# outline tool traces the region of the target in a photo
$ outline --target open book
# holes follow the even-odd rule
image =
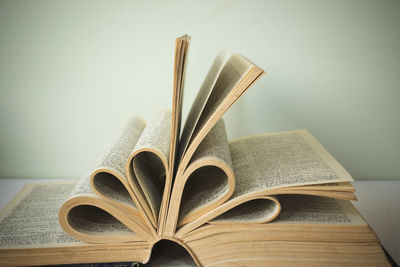
[[[209,266],[318,266],[326,265],[333,266],[390,266],[375,235],[349,201],[313,196],[284,194],[277,197],[283,209],[276,219],[269,223],[239,224],[206,224],[178,239],[172,239],[188,251],[198,265]],[[86,243],[70,237],[58,224],[58,210],[75,186],[75,182],[55,182],[57,183],[30,184],[25,187],[0,214],[0,266],[8,266],[89,263],[124,262],[148,262],[157,239],[129,242],[110,241],[107,236],[113,232],[130,235],[131,231],[121,224],[117,224],[112,216],[103,212],[100,221],[90,223],[86,229],[93,233],[97,228],[98,234],[104,237],[104,243]],[[86,216],[92,219],[91,214]]]
[[[223,115],[238,98],[263,75],[264,71],[243,56],[224,52],[218,54],[199,91],[181,131],[181,121],[184,77],[190,38],[186,35],[176,40],[175,53],[173,101],[171,110],[158,110],[147,123],[138,116],[130,116],[123,123],[111,145],[107,147],[91,169],[74,185],[51,186],[46,190],[58,192],[63,200],[58,213],[58,221],[63,230],[54,230],[55,236],[63,236],[57,244],[60,249],[57,253],[72,255],[77,247],[89,255],[98,257],[69,257],[67,263],[98,260],[102,261],[121,260],[149,261],[151,246],[162,239],[173,240],[186,248],[199,265],[235,262],[228,259],[234,254],[237,261],[259,261],[261,253],[267,253],[274,242],[270,245],[266,240],[278,238],[275,231],[298,231],[301,224],[313,225],[303,231],[319,229],[321,222],[337,226],[355,226],[363,228],[369,242],[375,244],[377,258],[381,257],[381,250],[376,248],[377,242],[365,223],[347,200],[355,200],[354,189],[349,182],[353,180],[345,170],[307,130],[265,134],[228,141]],[[22,241],[15,251],[6,246],[9,258],[0,250],[0,260],[6,259],[7,263],[24,264],[19,256],[19,261],[14,261],[25,246]],[[48,260],[53,252],[45,248],[41,250],[31,250],[31,255],[46,254]],[[119,251],[107,256],[93,253],[93,248],[97,251],[112,250]],[[296,205],[307,205],[314,208],[305,212],[298,212]],[[13,212],[10,207],[2,216],[4,221]],[[263,240],[256,250],[253,244],[261,235]],[[327,214],[340,212],[341,216],[326,216],[321,209],[326,209]],[[319,196],[305,198],[293,196],[293,194]],[[269,223],[278,217],[278,223]],[[27,264],[44,264],[40,261]],[[355,246],[353,251],[363,251]],[[73,239],[65,238],[65,232]],[[9,230],[4,236],[10,236]],[[317,238],[313,242],[322,241]]]

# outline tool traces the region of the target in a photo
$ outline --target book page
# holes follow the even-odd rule
[[[92,173],[91,170],[85,174],[80,178],[71,192],[68,199],[83,197],[100,198],[106,201],[110,202],[119,207],[124,208],[136,214],[138,213],[137,206],[133,200],[133,196],[129,187],[128,183],[122,184],[121,182],[117,177],[101,169],[100,171]]]
[[[134,196],[132,191],[129,186],[126,174],[126,163],[144,128],[146,124],[141,117],[135,115],[131,115],[124,120],[119,128],[116,132],[113,141],[104,150],[102,154],[96,162],[93,165],[82,179],[85,179],[80,184],[83,190],[85,186],[89,187],[87,179],[90,179],[90,183],[95,193],[103,199],[114,201],[114,203],[119,202],[131,206],[136,209],[137,205],[137,201]]]
[[[213,82],[209,84],[212,88],[201,91],[197,94],[201,101],[194,101],[191,111],[195,114],[195,122],[191,122],[192,118],[188,116],[182,135],[179,154],[180,159],[178,172],[183,171],[198,145],[208,132],[236,100],[258,79],[263,75],[264,71],[239,54],[233,54],[219,69],[220,72]],[[207,91],[207,98],[203,100],[202,96]],[[220,61],[225,60],[225,52],[221,57]]]
[[[345,182],[352,180],[351,176],[342,167],[306,130],[299,130],[288,132],[266,134],[239,139],[231,142],[230,147],[233,168],[235,175],[236,185],[235,190],[230,199],[213,210],[194,221],[182,227],[176,234],[182,236],[201,225],[215,218],[245,202],[251,200],[251,198],[282,193],[281,188],[303,185]],[[313,194],[320,194],[314,190]]]
[[[156,226],[155,220],[157,220],[161,204],[162,196],[168,170],[168,164],[170,143],[171,123],[171,111],[162,109],[155,112],[152,118],[143,131],[142,134],[134,148],[127,165],[129,178],[129,181],[140,201],[142,206],[145,205],[149,206],[144,210],[150,211],[154,226]]]
[[[222,118],[211,130],[203,140],[194,154],[188,168],[190,170],[192,165],[197,169],[189,176],[186,182],[183,193],[179,213],[179,217],[182,224],[197,217],[185,218],[195,211],[200,215],[200,210],[222,198],[226,199],[230,196],[225,195],[230,191],[233,192],[234,180],[227,177],[232,173],[232,163],[231,158],[224,120]],[[230,170],[229,174],[219,167],[214,165],[209,165],[213,161],[219,161]]]
[[[184,87],[185,75],[187,63],[188,55],[188,51],[190,43],[190,36],[186,35],[176,39],[175,50],[174,75],[173,98],[172,105],[171,128],[170,157],[169,155],[169,167],[171,172],[171,177],[173,177],[174,167],[175,163],[175,159],[179,144],[180,134],[181,129],[182,107],[182,103],[184,92]]]
[[[125,179],[120,179],[118,175],[109,173],[109,169],[104,168],[91,173],[90,171],[81,177],[73,188],[69,195],[62,204],[59,210],[58,220],[65,232],[79,240],[91,243],[98,243],[111,242],[109,243],[140,241],[152,238],[153,233],[149,227],[151,224],[145,221],[144,214],[137,209],[138,205],[133,200],[137,201]],[[121,182],[125,181],[125,185]],[[97,188],[92,185],[97,185]]]
[[[6,208],[1,211],[0,220],[0,249],[10,248],[33,247],[38,247],[51,245],[58,246],[72,245],[81,242],[68,236],[59,225],[57,216],[58,210],[76,184],[72,183],[56,183],[54,184],[32,184],[25,186],[23,190],[18,194]]]
[[[68,222],[74,230],[80,232],[89,233],[93,235],[107,235],[111,234],[128,235],[132,234],[132,231],[122,223],[110,214],[101,208],[95,206],[87,205],[78,205],[70,210],[68,214]]]
[[[233,54],[229,59],[224,66],[216,82],[212,91],[193,131],[192,135],[191,140],[195,138],[201,130],[210,119],[217,111],[222,104],[230,95],[234,92],[241,80],[243,80],[252,67],[252,64],[238,54]],[[197,103],[193,104],[196,105]]]
[[[111,199],[106,199],[99,197],[93,189],[90,183],[90,176],[88,174],[83,176],[71,189],[68,195],[64,199],[58,210],[58,222],[66,233],[79,240],[90,243],[107,243],[141,241],[151,238],[151,232],[143,220],[143,216],[139,212],[136,206],[124,204],[124,201],[116,202]]]
[[[224,121],[220,120],[210,131],[203,140],[183,176],[175,181],[168,212],[168,219],[171,224],[170,227],[174,228],[187,223],[197,218],[225,202],[233,193],[235,186],[235,182],[227,139]]]
[[[68,198],[65,199],[72,198],[78,196],[92,196],[90,197],[96,196],[96,194],[93,190],[90,184],[90,173],[88,172],[87,174],[82,176],[75,184],[73,188],[70,192]]]
[[[134,146],[133,153],[140,150],[145,149],[149,149],[157,151],[161,153],[164,158],[168,160],[169,156],[170,135],[171,127],[171,111],[167,109],[159,109],[154,112],[151,119],[146,126],[143,131],[136,145]]]
[[[175,175],[175,163],[178,151],[181,130],[182,110],[182,106],[184,91],[185,75],[188,57],[188,51],[190,43],[190,36],[186,35],[176,39],[175,46],[174,75],[173,94],[171,122],[170,148],[169,153],[168,172],[166,176],[165,185],[160,208],[158,230],[158,235],[161,235],[164,230],[164,226],[171,192],[171,189]]]
[[[199,119],[204,108],[210,96],[218,78],[225,64],[229,57],[228,51],[222,49],[217,55],[205,79],[202,84],[196,97],[190,110],[183,129],[181,138],[179,146],[178,161],[180,161],[189,144],[191,137]]]
[[[150,248],[150,244],[145,242],[137,242],[113,244],[91,244],[82,242],[69,236],[61,227],[58,222],[58,210],[70,193],[76,182],[62,182],[31,184],[26,185],[0,213],[0,266],[39,266],[61,264],[68,264],[125,261],[129,262],[136,261],[144,261],[149,258]]]
[[[317,146],[317,141],[305,130],[262,135],[240,139],[231,142],[230,146],[234,171],[236,178],[236,188],[234,196],[243,195],[282,187],[351,181],[352,179],[348,173],[344,173],[342,168],[338,162],[327,157],[327,152],[321,145]]]
[[[292,224],[316,223],[325,224],[351,224],[355,225],[366,224],[366,223],[349,201],[316,196],[296,195],[292,195],[281,195],[277,196],[282,207],[281,213],[278,216],[272,223],[283,224],[289,223]]]
[[[211,74],[211,80],[207,81],[209,77],[205,80],[208,84],[205,89],[201,89],[193,105],[182,133],[178,157],[179,163],[176,174],[176,180],[185,178],[183,177],[191,158],[202,141],[208,133],[228,109],[255,81],[261,77],[264,72],[248,60],[237,54],[233,54],[224,65],[222,60],[220,64],[216,64],[216,68],[213,72],[218,71],[218,74]],[[174,234],[176,225],[174,216],[168,215],[164,235],[171,236]],[[180,183],[175,181],[174,187]],[[174,191],[170,197],[174,197]],[[191,116],[195,117],[193,122]]]
[[[189,165],[195,164],[197,162],[204,160],[212,159],[214,158],[222,161],[232,168],[232,163],[230,150],[229,145],[227,138],[226,126],[223,118],[221,118],[209,132],[199,145],[192,157]]]
[[[271,198],[258,198],[256,199],[250,200],[231,209],[212,220],[207,223],[212,224],[231,224],[246,223],[244,224],[253,223],[263,223],[267,222],[271,220],[277,216],[280,210],[280,206],[278,201],[271,201]]]
[[[118,173],[120,176],[126,180],[126,163],[128,159],[139,139],[146,124],[142,118],[138,116],[134,115],[127,117],[120,127],[116,132],[114,139],[109,146],[106,147],[99,161],[95,163],[94,169],[102,168],[106,168],[111,169]]]

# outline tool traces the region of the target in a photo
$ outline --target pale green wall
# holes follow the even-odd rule
[[[0,177],[30,177],[34,178],[65,177],[78,177],[89,165],[113,134],[115,127],[127,113],[137,113],[148,119],[154,109],[170,105],[174,38],[184,33],[192,34],[192,41],[185,99],[191,101],[219,48],[225,47],[244,54],[269,72],[226,115],[230,137],[273,131],[308,128],[349,171],[356,179],[400,179],[400,1],[394,1],[195,1],[0,1]]]

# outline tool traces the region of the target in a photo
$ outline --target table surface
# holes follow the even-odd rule
[[[353,203],[378,236],[383,246],[392,257],[396,263],[400,264],[400,180],[398,181],[357,181],[353,182],[358,200]],[[27,179],[0,179],[0,210],[22,189],[25,184],[30,183],[61,181],[63,180]],[[154,261],[152,256],[152,265],[156,266],[166,260],[171,260],[171,254],[175,259],[174,264],[180,266],[189,264],[188,258],[184,254],[181,260],[177,260],[176,255],[183,252],[174,250],[174,252],[164,253],[160,253]]]

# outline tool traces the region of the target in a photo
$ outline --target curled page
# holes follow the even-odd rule
[[[210,131],[199,146],[194,155],[182,179],[177,179],[175,182],[168,215],[171,221],[173,218],[175,222],[179,226],[189,222],[199,217],[204,213],[218,206],[227,200],[233,194],[235,186],[235,181],[229,148],[224,121],[221,119]]]
[[[94,191],[98,197],[109,202],[114,205],[122,208],[128,212],[138,214],[138,208],[139,204],[137,199],[134,195],[129,185],[128,180],[125,174],[125,165],[145,126],[145,123],[141,117],[132,115],[126,118],[119,130],[117,132],[114,140],[104,151],[100,158],[82,179],[82,180],[86,181],[81,183],[82,188],[76,190],[83,190],[81,193]],[[85,183],[89,179],[89,184]]]
[[[348,199],[355,195],[345,183],[353,180],[340,164],[316,141],[308,131],[304,130],[258,135],[235,140],[230,143],[230,149],[236,182],[235,192],[228,201],[213,210],[193,221],[181,227],[177,232],[177,236],[182,236],[203,224],[212,220],[224,213],[248,201],[261,197],[280,194],[307,194]],[[272,219],[276,217],[277,213],[273,213]],[[275,211],[281,210],[276,207]],[[274,200],[278,206],[278,202]]]
[[[111,145],[106,148],[103,154],[87,174],[81,178],[72,191],[69,198],[64,202],[59,211],[59,221],[64,231],[73,237],[86,242],[97,243],[111,243],[126,242],[150,240],[155,237],[156,233],[150,222],[141,208],[139,200],[135,195],[129,184],[125,168],[128,160],[141,135],[146,123],[139,116],[130,116],[124,122]]]
[[[84,176],[76,185],[67,199],[60,208],[58,216],[59,222],[61,226],[67,234],[79,240],[90,243],[115,243],[141,241],[152,240],[152,235],[143,220],[138,211],[134,212],[133,208],[128,210],[125,206],[117,204],[97,196],[90,186],[90,176]]]
[[[273,220],[280,214],[281,206],[277,199],[273,197],[266,197],[259,197],[245,202],[225,212],[221,212],[221,215],[220,215],[207,223],[212,224],[233,224],[246,223],[244,224],[253,223],[266,223]]]
[[[200,89],[190,110],[187,118],[182,132],[182,136],[180,141],[178,155],[178,164],[186,151],[189,144],[194,131],[202,113],[209,99],[213,89],[216,85],[219,76],[230,55],[227,50],[221,50],[217,55]]]
[[[196,98],[190,111],[183,130],[179,150],[179,163],[177,173],[177,178],[186,168],[195,150],[206,135],[233,103],[259,78],[263,75],[264,71],[242,56],[238,54],[234,54],[227,58],[227,51],[222,51],[217,57],[206,79]],[[212,68],[216,69],[211,73]]]
[[[171,111],[164,109],[160,109],[154,113],[152,118],[147,125],[128,159],[126,163],[126,170],[129,183],[133,191],[146,215],[151,221],[154,228],[158,227],[158,219],[166,180],[171,179],[168,165],[171,124]]]
[[[27,184],[0,213],[0,266],[48,266],[76,264],[82,265],[104,262],[124,261],[129,262],[139,261],[144,262],[149,260],[152,244],[145,241],[137,241],[126,243],[91,244],[77,240],[66,233],[58,222],[58,210],[74,188],[76,181],[32,184]],[[108,218],[93,222],[89,225],[83,223],[88,217],[92,218],[91,213],[85,213],[80,217],[73,216],[73,220],[78,220],[82,222],[73,222],[89,232],[95,232],[107,240],[108,235],[107,231],[101,231],[105,225],[100,223],[109,220]],[[120,229],[129,235],[133,232]]]
[[[263,75],[264,71],[242,56],[238,54],[234,54],[226,59],[225,53],[218,55],[213,65],[202,86],[190,111],[182,133],[179,150],[178,159],[178,165],[175,178],[174,187],[180,184],[179,179],[186,180],[184,176],[193,155],[200,144],[207,134],[213,127],[233,103],[258,79]],[[168,215],[164,231],[164,235],[169,236],[173,236],[176,228],[176,214],[173,214],[174,210],[170,206],[168,210]],[[181,190],[172,189],[170,205],[173,203],[172,198],[179,198],[182,196],[173,196]]]

